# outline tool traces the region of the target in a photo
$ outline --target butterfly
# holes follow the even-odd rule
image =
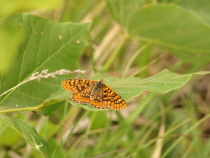
[[[103,79],[98,81],[96,80],[76,79],[67,79],[69,80],[64,80],[62,83],[62,87],[66,90],[72,93],[72,99],[75,103],[82,104],[88,104],[96,108],[101,109],[105,109],[120,110],[126,108],[126,103],[122,97],[109,87],[105,84],[103,83]]]

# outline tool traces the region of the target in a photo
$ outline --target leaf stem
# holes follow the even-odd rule
[[[7,113],[11,112],[24,111],[36,111],[42,108],[43,106],[44,108],[44,104],[40,104],[42,105],[39,105],[35,107],[28,107],[24,108],[10,109],[6,109],[0,110],[0,113]]]

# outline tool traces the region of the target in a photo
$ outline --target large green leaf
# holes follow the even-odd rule
[[[197,16],[203,20],[203,23],[201,20],[200,22],[204,24],[205,22],[208,25],[210,25],[210,15],[209,17],[210,11],[210,7],[209,3],[210,1],[206,0],[199,0],[201,1],[193,0],[189,1],[187,0],[181,0],[183,1],[179,1],[177,4],[184,8],[184,9],[189,10],[195,13],[196,15],[194,15],[196,19],[196,16]],[[210,59],[210,54],[195,54],[187,52],[183,52],[177,51],[176,52],[172,51],[172,53],[183,60],[194,64],[201,67],[207,63],[209,63]]]
[[[1,74],[0,83],[1,87],[0,94],[15,86],[24,81],[34,73],[44,71],[42,70],[47,69],[51,72],[62,69],[67,69],[71,70],[74,64],[80,56],[84,49],[86,44],[86,38],[88,31],[90,27],[90,24],[76,24],[68,22],[69,23],[59,23],[53,22],[43,18],[34,15],[26,14],[20,14],[14,17],[5,19],[2,23],[12,23],[21,31],[23,36],[23,40],[15,57],[15,61],[11,63],[10,70]],[[4,95],[0,99],[0,106],[6,108],[17,107],[19,108],[36,106],[42,104],[51,94],[55,93],[59,93],[61,81],[65,79],[64,77],[60,76],[61,77],[43,79],[39,81],[37,80],[25,83],[25,84]]]
[[[16,27],[14,27],[12,23],[3,23],[5,24],[0,24],[0,49],[1,47],[0,54],[0,72],[7,71],[10,67],[11,63],[14,62],[14,57],[16,52],[17,54],[18,47],[21,41],[20,32]]]
[[[210,24],[210,15],[209,17],[210,11],[210,7],[209,3],[210,1],[208,0],[189,0],[191,1],[187,0],[181,0],[180,2],[179,0],[177,4],[188,10],[193,11],[195,13],[206,22],[209,24]]]
[[[156,93],[167,93],[173,90],[181,88],[184,85],[189,81],[193,74],[194,75],[202,75],[209,74],[210,72],[210,71],[205,71],[189,74],[182,75],[174,73],[171,72],[167,70],[163,70],[163,71],[156,75],[145,79],[135,78],[136,77],[123,78],[121,79],[112,77],[110,78],[104,78],[104,83],[111,87],[114,90],[120,95],[124,98],[125,101],[128,101],[133,97],[137,96],[141,94],[145,91],[148,91]],[[96,111],[99,109],[94,108],[89,105],[83,105],[74,103],[70,98],[71,94],[68,92],[63,91],[64,93],[56,97],[55,97],[51,99],[56,99],[61,100],[65,99],[75,106],[81,106],[89,110]],[[94,79],[98,79],[95,76]],[[98,77],[99,80],[102,77]]]
[[[178,4],[184,7],[185,9],[173,4],[166,4],[146,5],[141,1],[136,1],[112,0],[108,0],[107,5],[112,15],[121,25],[124,28],[129,32],[131,36],[135,36],[141,41],[148,42],[170,49],[171,53],[183,60],[199,66],[202,66],[210,61],[210,47],[209,43],[210,41],[210,26],[205,22],[209,22],[209,17],[207,16],[209,11],[209,6],[207,1],[199,2],[195,0],[189,2],[188,0],[180,1]]]
[[[5,124],[13,129],[19,133],[26,141],[28,143],[39,153],[41,157],[46,158],[47,158],[51,157],[48,148],[48,143],[40,136],[38,134],[34,128],[30,125],[23,121],[18,119],[14,119],[9,117],[5,115],[0,114],[0,120],[4,122]]]
[[[107,5],[110,12],[115,20],[125,28],[126,28],[127,25],[130,18],[130,17],[134,11],[138,9],[142,6],[143,6],[143,1],[129,0],[107,0]]]
[[[165,47],[182,50],[189,52],[196,53],[205,53],[210,54],[210,30],[209,26],[204,23],[196,16],[190,12],[183,9],[177,6],[173,5],[150,5],[150,6],[140,9],[134,13],[130,20],[129,27],[129,32],[133,35],[137,36],[141,40],[151,42]]]

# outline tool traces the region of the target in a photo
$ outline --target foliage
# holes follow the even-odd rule
[[[0,7],[0,16],[3,17],[0,22],[0,81],[0,126],[1,130],[0,149],[0,157],[11,157],[11,151],[22,157],[151,157],[210,157],[209,147],[210,143],[208,129],[210,92],[209,75],[210,50],[209,46],[210,40],[210,30],[208,14],[209,10],[206,1],[198,5],[195,0],[189,2],[185,0],[177,2],[156,2],[129,0],[114,0],[98,1],[94,0],[64,1],[60,4],[57,0],[46,2],[28,2],[21,6],[20,0],[15,3],[1,1],[5,8]],[[123,97],[127,103],[127,109],[120,111],[100,110],[87,105],[76,104],[70,99],[71,94],[62,89],[61,82],[69,78],[84,78],[97,80],[101,79]],[[81,75],[82,70],[86,70],[85,74]],[[71,75],[66,75],[67,69]],[[36,111],[35,115],[29,111]]]

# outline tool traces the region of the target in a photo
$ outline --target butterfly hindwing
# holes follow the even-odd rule
[[[76,103],[85,104],[89,104],[90,100],[90,96],[93,88],[94,88],[94,85],[92,85],[88,87],[81,92],[77,93],[74,93],[72,96],[73,101]]]

